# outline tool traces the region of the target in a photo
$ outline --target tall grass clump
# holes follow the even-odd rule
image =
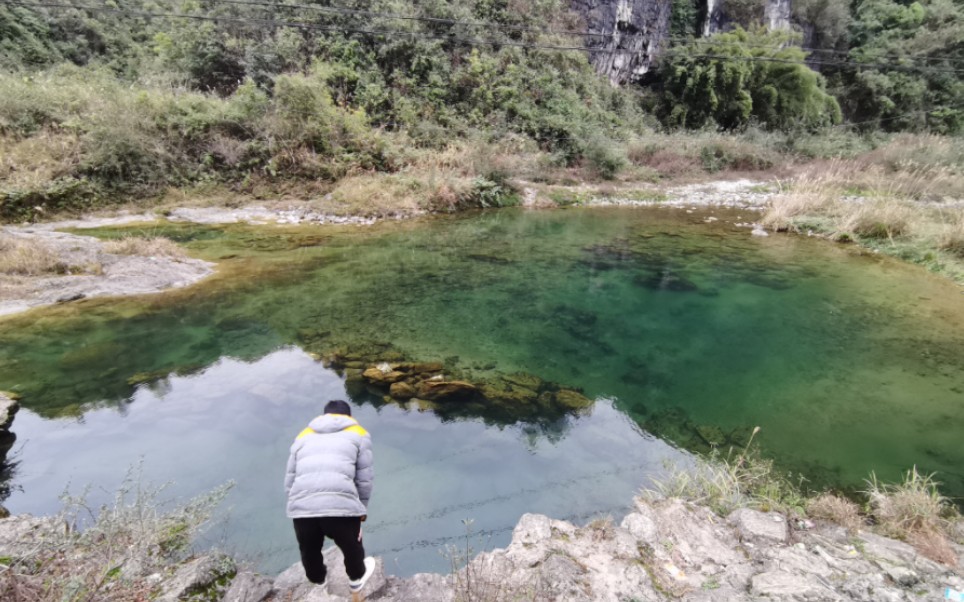
[[[952,565],[958,562],[947,533],[953,521],[959,518],[956,510],[947,498],[941,494],[934,474],[920,473],[916,466],[904,474],[903,480],[899,483],[889,484],[879,482],[874,473],[866,482],[867,486],[865,493],[869,501],[870,515],[884,534],[908,541],[926,556],[934,560]]]
[[[0,559],[0,599],[13,602],[36,602],[54,600],[66,602],[83,601],[125,602],[150,599],[157,595],[157,582],[149,577],[189,558],[193,540],[230,489],[227,485],[168,510],[162,510],[159,496],[166,487],[142,486],[129,475],[111,503],[93,509],[83,496],[63,496],[63,509],[56,516],[40,520],[26,537],[5,547],[9,556]],[[234,569],[225,566],[226,574]]]
[[[50,273],[64,273],[68,268],[53,249],[39,241],[26,238],[17,238],[0,232],[0,275],[35,276]]]
[[[117,240],[107,241],[103,244],[105,252],[122,255],[155,256],[163,257],[180,258],[186,255],[183,249],[176,243],[167,238],[161,237],[148,237],[126,236]]]
[[[767,511],[776,510],[802,512],[804,501],[799,492],[798,486],[791,481],[789,475],[777,474],[771,460],[762,458],[758,450],[752,447],[752,440],[761,428],[756,426],[746,447],[738,452],[731,448],[725,457],[715,450],[708,458],[696,458],[692,466],[684,467],[672,465],[668,467],[668,476],[662,479],[654,479],[654,488],[643,493],[666,497],[678,497],[708,506],[716,513],[724,516],[739,508],[752,507]]]

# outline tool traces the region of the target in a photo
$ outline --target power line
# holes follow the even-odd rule
[[[964,69],[954,69],[924,66],[891,65],[879,63],[864,63],[853,61],[833,61],[817,59],[811,59],[807,61],[797,61],[769,56],[769,57],[756,56],[746,57],[737,57],[725,55],[709,54],[686,54],[691,58],[705,58],[721,60],[754,61],[801,65],[815,64],[829,66],[850,66],[862,68],[872,68],[884,71],[888,70],[907,71],[928,71],[938,73],[951,73],[964,74]],[[667,50],[669,54],[673,50]]]
[[[3,0],[2,4],[13,6],[76,10],[85,10],[148,18],[165,18],[258,25],[330,32],[370,35],[414,37],[459,43],[471,46],[513,47],[560,51],[574,51],[592,54],[612,53],[612,50],[582,46],[571,46],[527,43],[508,40],[470,39],[451,34],[446,35],[422,32],[411,32],[387,29],[383,30],[321,25],[313,23],[266,19],[256,19],[241,17],[230,17],[181,13],[160,13],[113,8],[105,6],[75,5],[71,4],[14,2],[9,0]],[[873,68],[881,70],[916,70],[946,73],[964,73],[964,70],[918,67],[847,61],[822,61],[818,59],[809,63],[831,66],[851,66],[857,68]],[[706,58],[720,60],[752,62],[768,62],[809,66],[808,62],[760,56],[751,57],[704,54],[690,54],[690,58]]]
[[[652,38],[645,34],[636,34],[628,35],[615,32],[611,33],[564,30],[508,25],[500,25],[492,23],[425,16],[414,16],[391,14],[338,7],[298,4],[287,4],[262,0],[206,0],[213,3],[229,4],[270,8],[293,9],[307,10],[333,14],[356,15],[393,20],[404,20],[476,27],[484,27],[502,33],[510,31],[583,37],[613,38],[617,34],[620,40],[638,39],[648,41]],[[770,48],[783,48],[772,44],[745,42],[727,42],[716,40],[712,44],[719,45]],[[691,42],[713,39],[711,38],[694,38],[687,36],[663,36],[662,40]],[[793,46],[807,52],[816,52],[846,55],[848,52],[827,49]],[[919,57],[920,60],[945,60],[955,62],[964,62],[964,59],[944,56]],[[886,57],[882,58],[905,58],[907,57]]]
[[[201,16],[187,13],[149,13],[105,6],[101,7],[82,5],[11,2],[6,1],[2,3],[18,6],[39,6],[51,8],[68,8],[117,13],[126,12],[135,16],[177,18],[231,22],[245,21],[297,28],[377,35],[400,35],[448,40],[477,45],[496,45],[554,50],[579,51],[591,53],[613,53],[627,50],[617,48],[607,49],[590,46],[572,46],[526,43],[498,40],[470,40],[450,34],[444,35],[436,33],[357,29],[332,26],[328,27],[311,23],[279,21],[275,19],[254,19],[238,17],[209,17],[205,20]],[[262,0],[206,0],[215,3],[272,8],[308,10],[332,14],[358,15],[395,20],[406,20],[488,28],[490,33],[524,32],[585,37],[611,38],[616,34],[547,29],[469,21],[437,17],[399,15],[339,7],[329,7],[314,5],[274,3]],[[685,36],[667,36],[661,39],[669,42],[682,41],[687,46],[698,46],[704,42],[718,46],[762,48],[777,50],[788,47],[764,43],[719,41],[708,38],[693,38]],[[955,73],[964,71],[942,69],[934,67],[918,67],[854,61],[829,61],[811,58],[807,64],[818,64],[830,66],[851,66],[909,70],[924,69]],[[846,56],[846,52],[830,49],[790,46],[811,53],[829,53],[839,56]],[[945,56],[917,57],[921,61],[944,61],[964,63],[964,59]],[[620,40],[640,39],[648,41],[652,38],[643,34],[618,34]],[[892,58],[896,60],[907,60],[903,57],[885,55],[881,58]],[[728,57],[713,57],[733,59]]]

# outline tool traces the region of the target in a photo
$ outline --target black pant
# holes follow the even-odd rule
[[[346,572],[350,580],[358,580],[365,574],[364,560],[365,556],[363,544],[360,537],[361,531],[361,517],[310,517],[293,519],[295,533],[299,546],[302,563],[308,580],[313,583],[320,584],[324,582],[327,572],[322,553],[325,536],[331,538],[343,553]]]

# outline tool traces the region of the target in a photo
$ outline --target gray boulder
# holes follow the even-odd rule
[[[236,571],[236,567],[232,559],[223,555],[205,556],[196,558],[177,567],[173,575],[164,580],[160,595],[156,598],[156,602],[177,602],[201,595],[215,599],[220,599],[227,584]]]
[[[263,602],[268,596],[272,589],[272,582],[268,579],[261,575],[247,571],[237,574],[230,584],[221,602]]]
[[[782,543],[787,541],[788,535],[788,529],[785,517],[777,513],[765,513],[746,508],[742,508],[734,511],[728,516],[727,521],[736,528],[742,541],[748,541],[754,543]]]

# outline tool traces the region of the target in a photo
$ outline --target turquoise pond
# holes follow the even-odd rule
[[[890,481],[912,466],[937,474],[947,494],[964,497],[964,298],[961,288],[920,268],[844,245],[794,236],[754,237],[734,223],[753,220],[749,211],[718,209],[693,212],[662,208],[582,208],[539,212],[511,210],[356,227],[272,227],[157,224],[93,231],[94,235],[161,234],[183,243],[192,255],[219,262],[218,274],[194,287],[151,296],[83,301],[0,320],[0,389],[22,393],[24,409],[16,418],[16,464],[5,505],[13,512],[54,513],[61,491],[83,491],[95,502],[108,500],[131,467],[140,465],[143,480],[172,483],[165,497],[193,496],[231,480],[237,483],[204,540],[242,555],[267,572],[280,570],[297,559],[291,528],[284,516],[281,482],[288,446],[296,433],[333,397],[349,398],[375,442],[377,483],[366,533],[368,549],[385,557],[390,571],[403,575],[450,567],[443,550],[464,535],[463,519],[472,519],[478,547],[503,545],[522,512],[540,512],[580,522],[624,513],[634,493],[661,474],[666,462],[689,463],[692,453],[742,444],[755,425],[760,452],[809,486],[858,490],[871,471]],[[386,349],[411,360],[444,362],[450,371],[475,382],[521,371],[582,392],[595,401],[591,410],[562,416],[488,408],[418,408],[391,403],[310,355],[336,349]]]

